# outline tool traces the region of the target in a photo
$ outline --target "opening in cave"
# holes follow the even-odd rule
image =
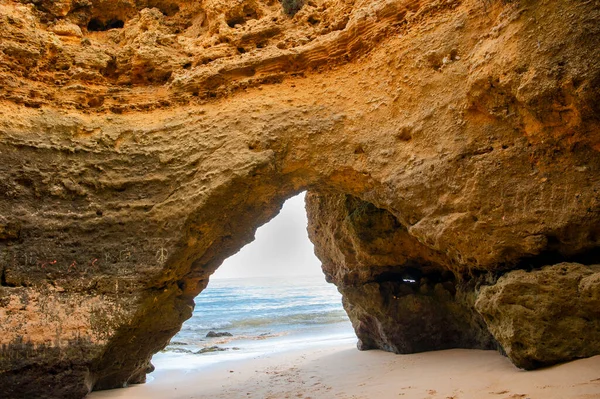
[[[113,18],[108,20],[109,21],[104,22],[98,18],[92,18],[89,22],[87,26],[88,31],[106,31],[112,29],[120,29],[124,27],[124,22],[121,20]]]
[[[349,320],[341,304],[341,297],[335,286],[326,282],[306,231],[307,221],[303,193],[287,200],[279,215],[257,230],[255,240],[225,261],[211,278],[209,285],[195,300],[196,305],[191,318],[184,323],[180,331],[163,351],[155,355],[152,361],[157,370],[197,369],[223,362],[235,361],[293,349],[346,342],[354,343],[356,339]]]

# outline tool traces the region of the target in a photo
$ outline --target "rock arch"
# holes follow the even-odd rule
[[[454,346],[503,349],[519,367],[531,368],[599,353],[598,276],[600,161],[598,7],[593,3],[550,2],[402,1],[308,3],[292,18],[283,19],[277,2],[250,1],[258,19],[232,28],[225,23],[233,6],[225,1],[206,9],[172,1],[167,14],[136,1],[127,2],[124,29],[82,35],[90,18],[115,4],[98,0],[90,10],[73,8],[71,2],[43,2],[31,7],[12,1],[0,6],[7,18],[0,20],[6,39],[2,44],[0,140],[0,383],[13,396],[83,397],[91,389],[111,388],[143,380],[151,354],[161,348],[190,314],[190,305],[221,261],[252,239],[254,229],[274,216],[286,197],[308,188],[311,237],[329,279],[339,287],[363,348],[377,347],[402,353]],[[419,278],[418,287],[402,277],[410,269]]]

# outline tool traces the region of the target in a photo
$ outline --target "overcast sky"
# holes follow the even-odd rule
[[[286,201],[280,213],[268,223],[258,229],[255,236],[255,240],[243,248],[236,254],[227,259],[212,276],[212,278],[224,278],[276,276],[322,275],[320,262],[314,254],[312,244],[308,238],[307,231],[307,218],[304,206],[304,192]]]

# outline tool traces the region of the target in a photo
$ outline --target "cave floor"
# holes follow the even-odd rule
[[[397,355],[377,350],[359,352],[348,342],[328,346],[274,353],[242,361],[223,362],[203,369],[156,370],[146,384],[109,391],[94,392],[88,397],[92,399],[183,398],[259,398],[263,399],[296,398],[373,398],[484,399],[488,398],[511,399],[523,398],[538,399],[588,399],[600,397],[600,356],[575,361],[535,371],[525,371],[518,369],[506,358],[494,351],[468,350],[457,349],[408,355]]]

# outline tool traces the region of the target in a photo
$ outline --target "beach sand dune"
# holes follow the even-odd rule
[[[200,369],[190,370],[174,370],[160,371],[160,366],[153,375],[153,380],[145,384],[117,390],[91,393],[90,399],[159,399],[196,399],[213,398],[220,399],[241,398],[264,399],[297,398],[308,399],[330,398],[337,399],[387,398],[420,399],[600,399],[600,356],[576,361],[536,371],[523,371],[516,368],[504,357],[493,351],[467,350],[449,350],[407,355],[397,355],[381,351],[358,352],[350,343],[335,346],[289,351],[264,355],[249,360],[224,362]]]

